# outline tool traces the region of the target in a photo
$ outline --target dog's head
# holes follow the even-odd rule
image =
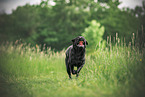
[[[73,46],[73,47],[78,48],[85,48],[86,46],[87,44],[88,46],[88,43],[84,37],[80,36],[77,37],[73,39],[72,38]]]

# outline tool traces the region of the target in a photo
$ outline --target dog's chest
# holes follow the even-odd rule
[[[72,60],[74,60],[78,61],[82,59],[82,56],[78,54],[74,54],[73,56],[72,54]]]
[[[76,64],[81,64],[84,60],[84,55],[80,53],[72,53],[71,56],[71,63]]]

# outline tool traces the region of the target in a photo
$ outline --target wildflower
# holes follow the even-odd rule
[[[100,70],[100,65],[99,68]]]
[[[142,59],[139,60],[142,61]]]

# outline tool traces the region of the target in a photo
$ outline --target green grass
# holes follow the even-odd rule
[[[16,44],[12,45],[12,43],[8,43],[0,46],[0,93],[1,97],[145,97],[145,62],[144,58],[145,56],[144,52],[144,48],[140,51],[136,49],[132,49],[129,47],[121,45],[112,47],[111,51],[106,48],[105,50],[97,50],[90,54],[86,54],[86,63],[80,73],[80,75],[77,79],[74,75],[72,80],[69,79],[67,74],[64,60],[65,56],[65,51],[58,52],[54,52],[48,48],[47,50],[47,54],[45,53],[46,51],[40,51],[39,46],[34,47],[30,47],[30,45],[22,44]]]

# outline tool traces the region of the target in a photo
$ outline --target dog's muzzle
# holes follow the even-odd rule
[[[77,47],[82,48],[84,48],[84,45],[79,45],[78,43]]]
[[[79,45],[78,43],[77,47],[82,48],[84,48],[84,43],[83,45],[84,42],[83,41],[79,41]]]
[[[84,48],[84,45],[79,45],[78,43],[77,47],[82,48]]]

